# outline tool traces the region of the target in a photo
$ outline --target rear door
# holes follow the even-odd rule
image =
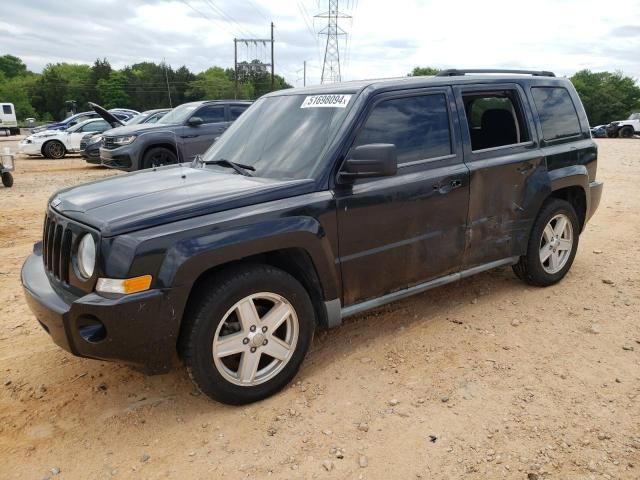
[[[190,161],[197,155],[203,154],[211,145],[216,137],[220,136],[228,127],[230,123],[227,118],[226,106],[221,104],[214,104],[210,105],[204,105],[195,112],[192,117],[200,117],[203,122],[201,125],[193,126],[186,124],[182,129],[183,150],[186,157],[185,160]]]
[[[398,151],[398,171],[396,176],[356,180],[353,185],[339,185],[334,189],[337,203],[340,261],[343,283],[343,305],[347,306],[417,284],[458,270],[463,258],[468,201],[468,170],[463,161],[458,122],[451,88],[446,87],[395,92],[378,95],[371,105],[363,123],[356,133],[350,148],[372,143],[393,143]]]
[[[461,117],[465,162],[470,171],[470,193],[467,242],[464,265],[464,269],[520,255],[527,242],[530,224],[538,209],[532,206],[539,204],[539,197],[543,192],[546,173],[544,158],[539,149],[530,106],[520,85],[513,83],[502,84],[454,86],[458,109]]]

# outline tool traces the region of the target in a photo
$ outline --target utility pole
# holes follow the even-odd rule
[[[306,59],[303,64],[303,86],[307,87],[306,86]]]
[[[237,38],[234,38],[234,83],[235,81],[234,90],[234,99],[238,99],[238,74],[237,53]]]
[[[267,67],[270,67],[271,83],[271,91],[274,91],[274,80],[275,76],[274,67],[274,23],[271,21],[271,34],[270,38],[234,38],[234,67],[235,77],[234,81],[235,97],[237,99],[239,95],[239,82],[241,77],[245,80],[253,75],[261,75],[268,74]],[[240,56],[243,58],[239,62],[238,44],[245,45],[245,54]],[[268,44],[270,44],[270,63],[266,63],[265,60],[268,62],[267,52]],[[253,57],[249,51],[251,47],[255,47],[256,57]],[[264,48],[261,51],[262,55],[258,55],[258,47]]]
[[[271,22],[271,91],[274,91],[274,24],[275,23]]]
[[[343,19],[352,18],[348,15],[344,14],[339,11],[339,0],[327,0],[328,8],[326,12],[316,15],[315,18],[327,19],[327,26],[320,30],[318,34],[327,36],[324,59],[322,71],[321,84],[341,81],[340,57],[339,52],[339,37],[347,34],[339,25],[339,19]]]

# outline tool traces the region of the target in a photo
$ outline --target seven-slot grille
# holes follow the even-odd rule
[[[43,259],[45,267],[53,276],[60,280],[68,283],[69,279],[69,267],[71,259],[72,237],[73,235],[71,230],[65,222],[51,214],[46,214],[45,219],[43,237]]]

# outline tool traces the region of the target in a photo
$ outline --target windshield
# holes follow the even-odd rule
[[[134,125],[142,123],[147,117],[148,119],[148,114],[142,114],[138,115],[125,122],[127,126],[128,125]]]
[[[169,124],[181,124],[185,122],[201,104],[199,103],[186,103],[175,108],[169,112],[161,119],[156,123]]]
[[[640,120],[640,113],[634,113],[630,115],[629,120]]]
[[[81,130],[83,126],[92,121],[94,120],[85,120],[81,122],[80,122],[69,128],[66,131],[70,133],[76,132]]]
[[[254,176],[282,179],[293,179],[312,178],[318,166],[324,151],[348,112],[348,107],[356,100],[350,95],[286,95],[262,98],[242,114],[229,129],[204,155],[204,161],[227,160],[255,168]],[[328,103],[338,97],[342,99],[339,103]]]

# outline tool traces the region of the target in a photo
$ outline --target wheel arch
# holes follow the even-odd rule
[[[150,150],[156,148],[164,148],[171,151],[180,161],[180,153],[175,144],[168,140],[156,142],[151,142],[145,146],[139,158],[140,165],[139,168],[143,168],[144,162],[145,157]]]
[[[587,195],[589,188],[589,176],[587,168],[583,165],[573,165],[548,172],[551,182],[551,191],[545,200],[549,198],[557,198],[562,199],[570,203],[574,208],[580,222],[580,231],[584,230],[589,210],[589,195]]]

